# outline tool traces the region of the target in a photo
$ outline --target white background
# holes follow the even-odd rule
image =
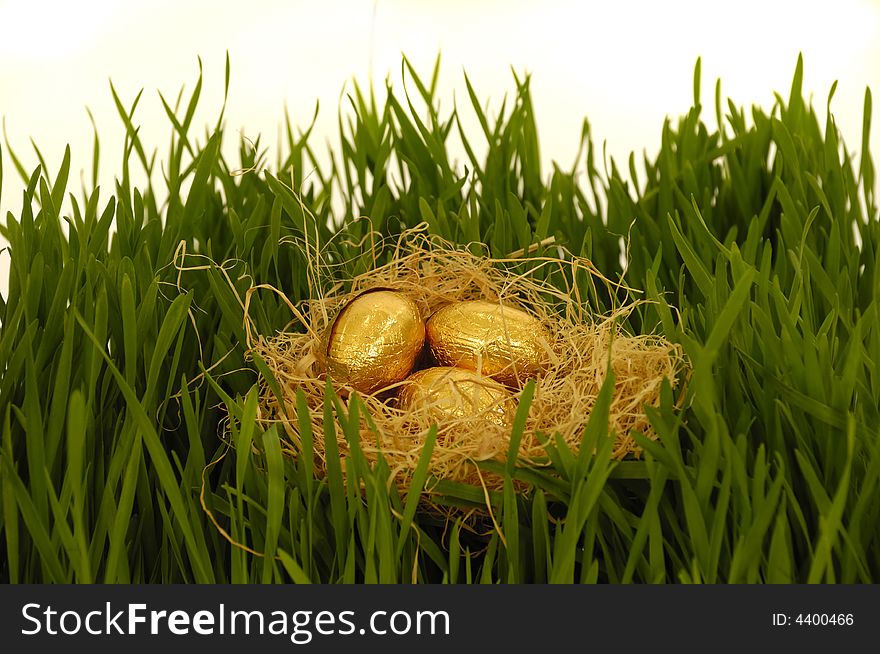
[[[170,130],[156,91],[172,102],[183,84],[189,93],[198,75],[198,56],[204,63],[204,87],[196,124],[200,131],[216,118],[221,104],[226,50],[232,60],[225,151],[236,164],[236,131],[252,138],[261,133],[272,162],[285,103],[295,124],[308,124],[318,99],[322,107],[313,143],[334,142],[338,104],[352,78],[382,84],[387,75],[399,89],[402,52],[428,77],[437,52],[442,50],[441,109],[450,111],[454,97],[466,118],[472,121],[461,71],[466,68],[480,98],[496,110],[513,85],[511,69],[530,72],[545,174],[550,160],[572,165],[584,115],[590,119],[595,140],[622,164],[631,150],[657,152],[663,117],[680,115],[691,106],[693,63],[702,55],[704,117],[712,126],[714,82],[720,76],[723,95],[746,107],[757,103],[769,111],[775,90],[787,97],[799,51],[805,56],[805,88],[823,121],[828,90],[835,79],[840,82],[831,108],[851,152],[859,153],[865,86],[875,94],[872,139],[875,163],[880,157],[880,0],[793,1],[777,0],[718,2],[685,0],[600,2],[499,0],[288,0],[189,1],[181,0],[102,1],[0,0],[0,107],[9,141],[30,171],[38,164],[29,139],[36,141],[55,175],[66,144],[74,151],[70,187],[78,190],[80,174],[91,167],[92,131],[85,107],[92,109],[102,138],[101,179],[105,200],[120,166],[123,133],[108,87],[111,78],[125,104],[144,88],[136,119],[144,143],[166,153]],[[0,212],[19,214],[22,186],[2,141],[4,173]],[[0,292],[7,288],[8,252],[0,253]]]

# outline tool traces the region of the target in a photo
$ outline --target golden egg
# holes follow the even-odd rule
[[[399,392],[398,401],[400,408],[412,411],[425,411],[432,422],[439,422],[480,416],[490,422],[500,425],[508,425],[512,420],[512,395],[505,387],[493,380],[466,369],[453,367],[432,367],[413,373]]]
[[[507,385],[521,387],[527,379],[537,376],[549,361],[549,334],[536,318],[521,310],[494,302],[478,300],[453,303],[440,309],[429,318],[426,327],[426,336],[432,355],[440,365],[455,366],[476,370]]]
[[[364,292],[349,302],[332,323],[326,339],[326,367],[331,379],[347,384],[364,393],[372,393],[395,383],[403,381],[411,371],[424,345],[425,329],[418,307],[411,299],[397,292],[383,289]]]

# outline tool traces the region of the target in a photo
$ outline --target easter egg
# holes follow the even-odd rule
[[[430,317],[426,325],[426,337],[431,353],[438,364],[478,370],[483,374],[512,387],[520,387],[530,378],[537,376],[549,361],[549,334],[538,319],[517,308],[483,300],[454,302],[441,308]]]
[[[335,318],[325,338],[327,372],[333,380],[346,384],[366,394],[373,393],[405,379],[411,371],[424,345],[425,327],[417,305],[408,297],[392,290],[381,289],[364,292],[351,300]]]
[[[398,406],[409,411],[425,412],[431,421],[440,423],[445,421],[475,417],[481,417],[489,422],[504,426],[512,421],[512,395],[505,387],[493,380],[466,369],[453,367],[432,367],[413,373],[402,387],[398,395]]]

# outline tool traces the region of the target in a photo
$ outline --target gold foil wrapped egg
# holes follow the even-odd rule
[[[537,319],[524,311],[494,302],[477,300],[457,302],[443,307],[431,316],[426,325],[426,336],[432,355],[439,364],[446,366],[457,366],[480,371],[484,374],[510,386],[519,387],[528,379],[537,376],[548,363],[549,334]]]
[[[349,302],[332,323],[326,341],[325,359],[327,371],[332,379],[345,383],[364,393],[372,393],[392,384],[403,381],[409,375],[424,345],[425,329],[418,307],[412,300],[397,292],[383,289],[364,292]]]
[[[512,422],[512,395],[505,387],[489,378],[483,377],[472,371],[454,367],[432,367],[413,373],[399,392],[398,403],[401,408],[412,411],[426,411],[431,422],[440,422],[479,416],[492,423],[504,426]]]

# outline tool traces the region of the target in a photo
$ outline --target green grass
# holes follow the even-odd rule
[[[192,133],[202,78],[189,100],[165,103],[173,137],[161,156],[138,138],[136,110],[112,92],[127,132],[124,164],[112,191],[95,188],[100,147],[96,129],[92,184],[70,189],[68,151],[58,171],[35,167],[6,143],[0,175],[18,174],[28,183],[21,209],[0,227],[11,248],[9,294],[0,305],[0,582],[490,582],[878,582],[880,576],[880,266],[880,226],[869,142],[871,97],[867,91],[859,160],[855,160],[830,116],[824,126],[802,96],[800,60],[789,93],[768,109],[745,110],[715,93],[713,114],[702,103],[697,62],[692,109],[663,125],[661,151],[644,161],[645,179],[638,179],[636,161],[602,163],[585,120],[576,166],[542,171],[528,78],[514,78],[515,91],[496,119],[487,114],[468,80],[469,100],[444,115],[437,110],[437,68],[424,80],[404,61],[406,88],[380,102],[371,89],[356,88],[339,115],[340,146],[322,167],[308,134],[287,124],[283,153],[270,171],[230,174],[265,163],[262,145],[240,142],[240,161],[233,166],[222,157],[223,117],[200,138]],[[643,461],[610,462],[606,415],[612,379],[586,424],[580,455],[546,435],[551,469],[531,470],[496,462],[484,465],[507,478],[503,491],[489,495],[499,529],[475,534],[460,523],[445,525],[417,511],[417,494],[387,491],[388,466],[368,464],[356,444],[361,403],[344,406],[328,386],[324,408],[326,428],[341,427],[353,450],[343,463],[331,451],[326,478],[317,479],[304,403],[297,410],[306,450],[296,460],[283,455],[279,429],[261,430],[256,422],[258,362],[246,361],[239,299],[252,283],[274,285],[296,301],[307,295],[304,254],[287,237],[317,232],[350,277],[373,263],[355,245],[368,227],[351,216],[366,216],[388,235],[427,220],[433,232],[461,244],[480,240],[498,255],[553,237],[611,277],[621,274],[619,237],[628,237],[628,282],[650,299],[627,319],[630,330],[659,333],[683,345],[693,367],[685,398],[666,388],[660,407],[649,411],[657,442],[638,437],[646,452]],[[276,294],[257,292],[249,312],[261,334],[287,327],[291,313]],[[435,487],[444,503],[467,507],[483,503],[482,490],[444,482]],[[603,310],[623,299],[584,287],[594,309]],[[163,187],[133,188],[131,169],[150,171]],[[460,138],[469,157],[461,166],[450,161],[450,142]],[[172,264],[181,242],[186,244],[185,264],[197,268],[179,274]],[[481,129],[466,133],[458,117],[475,113]],[[526,497],[513,493],[514,478],[534,486]]]

